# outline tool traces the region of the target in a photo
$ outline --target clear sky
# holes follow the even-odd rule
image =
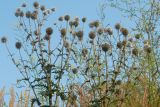
[[[100,3],[104,0],[36,0],[39,1],[41,5],[42,4],[46,5],[46,7],[55,7],[56,9],[56,11],[54,15],[56,17],[67,14],[70,14],[72,17],[76,16],[80,16],[81,17],[86,16],[89,22],[90,21],[94,20],[99,18],[98,17],[97,12],[99,3]],[[17,50],[14,49],[15,36],[16,37],[15,33],[16,33],[14,29],[17,22],[17,20],[15,16],[14,15],[16,8],[20,7],[23,2],[26,2],[28,6],[29,5],[32,5],[34,1],[35,0],[0,0],[0,37],[5,36],[8,38],[8,44],[13,53]],[[2,45],[4,44],[0,44],[0,88],[4,87],[2,86],[10,87],[14,84],[16,83],[17,78],[19,78],[21,77],[16,68],[11,61],[5,48],[6,47]],[[130,22],[125,19],[123,19],[121,13],[113,9],[109,8],[107,8],[105,12],[106,14],[106,25],[109,24],[113,27],[116,22],[120,22],[124,25],[126,25]],[[58,20],[53,17],[54,18],[50,21],[56,20]]]

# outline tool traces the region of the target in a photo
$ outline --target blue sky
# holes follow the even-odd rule
[[[56,11],[54,15],[53,16],[51,21],[57,20],[56,17],[67,14],[70,14],[72,17],[77,16],[81,17],[86,16],[88,21],[92,21],[93,20],[98,19],[98,17],[97,12],[99,3],[103,1],[104,0],[37,0],[41,3],[39,4],[43,4],[50,8],[55,7],[56,9]],[[31,7],[34,1],[35,0],[28,0],[30,1],[24,0],[0,0],[0,29],[0,37],[5,36],[8,38],[8,43],[9,47],[13,53],[17,50],[14,49],[15,35],[15,26],[17,22],[17,20],[15,16],[14,15],[16,8],[20,7],[23,2],[26,2],[28,6],[29,4]],[[0,44],[0,88],[4,87],[3,86],[7,87],[11,87],[12,85],[16,83],[17,78],[20,78],[20,74],[18,72],[16,68],[12,63],[5,48],[6,47],[2,45],[4,44]],[[124,19],[121,14],[121,13],[116,10],[112,9],[107,7],[105,12],[106,14],[106,22],[105,20],[106,25],[109,24],[113,27],[116,22],[120,22],[124,25],[128,25],[129,21],[129,20]]]

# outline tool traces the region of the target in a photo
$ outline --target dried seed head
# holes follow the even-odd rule
[[[103,45],[102,43],[102,49],[105,53],[106,52],[110,49],[110,45],[108,43],[104,43]]]
[[[120,23],[116,23],[115,25],[115,29],[118,30],[119,30],[121,26]]]
[[[81,40],[83,39],[83,31],[79,30],[81,31],[76,32],[76,35],[80,41]]]
[[[73,68],[72,70],[73,74],[75,74],[79,71],[78,70],[77,68]]]
[[[106,28],[105,27],[104,32],[109,34],[110,35],[114,34],[113,33],[112,29],[110,28]]]
[[[121,49],[122,47],[122,42],[118,42],[117,44],[117,48]]]
[[[65,28],[62,28],[60,32],[61,32],[61,36],[63,37],[66,36],[66,32],[67,33]]]
[[[149,45],[145,44],[147,45],[144,45],[144,51],[147,53],[151,53],[152,49]]]
[[[34,2],[33,4],[34,8],[38,9],[39,7],[39,3],[38,2]]]
[[[82,49],[82,54],[85,58],[88,53],[88,50],[85,48]]]
[[[96,37],[96,33],[94,31],[90,31],[89,33],[89,37],[90,39],[94,39]]]
[[[2,43],[6,43],[7,42],[7,38],[6,37],[2,37],[1,40]]]
[[[70,43],[68,41],[64,41],[63,46],[67,49],[71,48],[70,47]]]
[[[15,46],[17,49],[21,49],[22,45],[21,42],[16,42]]]
[[[94,22],[94,25],[96,28],[99,27],[100,23],[98,20]]]
[[[141,35],[142,34],[136,34],[135,37],[136,39],[140,39]]]
[[[26,7],[26,3],[23,3],[21,7]]]
[[[30,18],[31,17],[31,13],[32,12],[28,11],[26,13],[26,18]]]
[[[79,24],[79,21],[75,21],[77,20],[73,21],[72,25],[73,24],[76,28]]]
[[[132,50],[132,54],[136,56],[138,55],[138,50],[139,49],[135,48]]]
[[[46,34],[49,35],[51,35],[53,33],[53,29],[50,27],[49,26],[46,30]]]
[[[128,41],[124,40],[122,42],[123,46],[126,46],[127,42]]]
[[[87,22],[86,21],[86,17],[83,17],[82,20],[83,23]]]
[[[63,21],[63,17],[62,16],[58,18],[59,21]]]
[[[36,20],[38,17],[37,13],[33,12],[31,15],[31,19]]]
[[[65,21],[69,21],[70,20],[70,16],[69,15],[65,15],[64,17]]]
[[[125,28],[121,28],[121,33],[126,37],[128,34],[129,33],[127,29]]]
[[[15,16],[18,17],[20,16],[20,12],[21,12],[20,8],[18,8],[15,13]]]
[[[45,6],[43,5],[40,7],[41,11],[44,11],[45,10]]]
[[[55,8],[52,8],[51,11],[54,12],[55,12]]]
[[[99,28],[97,31],[97,32],[99,35],[103,34],[103,28]]]

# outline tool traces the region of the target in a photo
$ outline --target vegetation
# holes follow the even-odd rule
[[[39,4],[38,2],[34,2],[33,6],[33,10],[26,10],[26,4],[22,4],[22,7],[16,10],[15,15],[19,21],[19,25],[18,27],[19,33],[23,34],[23,37],[16,41],[15,46],[17,50],[17,54],[13,54],[9,49],[7,43],[7,38],[3,37],[1,38],[1,42],[5,45],[12,61],[19,71],[23,78],[17,80],[17,84],[22,85],[22,84],[29,88],[33,97],[31,98],[25,93],[24,97],[28,96],[20,107],[34,106],[43,107],[160,107],[160,83],[159,79],[160,73],[160,54],[159,17],[160,13],[159,8],[159,1],[153,0],[148,0],[149,2],[145,6],[143,0],[121,0],[117,2],[117,0],[106,0],[107,2],[101,5],[100,14],[100,20],[87,21],[87,17],[79,18],[80,17],[72,18],[68,15],[60,16],[57,20],[59,21],[50,26],[46,25],[48,17],[55,12],[55,8],[48,9],[44,6]],[[104,12],[105,6],[111,6],[119,9],[135,21],[135,25],[131,29],[124,27],[120,22],[116,23],[114,27],[106,26],[104,22],[105,15]],[[13,89],[11,91],[11,98],[9,106],[14,107],[15,95]],[[3,104],[4,88],[0,93],[0,104]],[[86,22],[89,22],[89,31],[85,28]],[[129,8],[123,8],[125,3]],[[134,9],[132,7],[134,3],[136,3]],[[138,10],[142,10],[139,13]],[[22,100],[22,97],[18,98]],[[135,7],[139,6],[139,8]]]

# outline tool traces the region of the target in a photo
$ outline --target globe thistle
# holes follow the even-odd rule
[[[21,49],[22,45],[21,42],[16,42],[15,46],[17,49]]]
[[[105,53],[106,52],[110,49],[110,45],[108,43],[104,43],[103,45],[102,43],[102,49]]]
[[[138,55],[138,50],[139,49],[135,48],[132,50],[132,54],[136,56]]]
[[[46,34],[49,35],[51,35],[53,33],[53,29],[50,27],[49,26],[46,30]]]
[[[122,47],[122,42],[118,42],[117,44],[117,48],[121,49]]]
[[[69,15],[65,15],[64,17],[65,21],[69,21],[70,20],[70,16]]]
[[[79,18],[77,17],[75,17],[74,20],[79,22]]]
[[[122,42],[123,46],[126,46],[127,42],[128,41],[124,40]]]
[[[44,5],[43,4],[40,8],[42,12],[43,11],[46,9]]]
[[[77,68],[73,68],[72,70],[73,74],[75,74],[79,71],[78,70]]]
[[[82,49],[82,54],[85,58],[88,53],[88,50],[85,48]]]
[[[76,35],[80,41],[81,40],[83,39],[83,31],[79,30],[81,31],[76,32]]]
[[[31,19],[36,20],[38,17],[37,13],[33,12],[31,15]]]
[[[39,7],[39,3],[38,2],[34,2],[33,4],[34,8],[38,9]]]
[[[145,44],[147,45],[144,45],[144,51],[147,53],[151,53],[152,49],[149,45]]]
[[[82,20],[83,23],[87,22],[86,21],[86,17],[83,17]]]
[[[32,12],[28,11],[26,13],[26,18],[30,18],[31,17],[31,13]]]
[[[140,39],[141,35],[142,34],[136,34],[135,37],[136,39]]]
[[[68,41],[64,41],[63,46],[67,49],[71,48],[70,47],[70,43]]]
[[[6,37],[2,37],[1,40],[2,43],[6,43],[7,42],[7,38]]]
[[[89,33],[89,37],[90,39],[94,39],[96,37],[96,33],[94,31],[90,31]]]
[[[98,34],[101,35],[103,34],[103,28],[99,28],[97,31]]]
[[[129,33],[127,29],[125,28],[121,28],[121,33],[126,37],[128,34]]]
[[[26,3],[23,3],[21,7],[26,7]]]
[[[106,28],[105,27],[104,32],[109,34],[110,35],[114,34],[113,33],[112,29],[110,28]]]
[[[115,29],[118,30],[119,30],[121,26],[120,23],[116,23],[115,25]]]
[[[73,21],[72,25],[73,24],[76,28],[79,24],[79,21],[75,21],[77,20]]]
[[[65,28],[63,28],[60,30],[61,34],[62,37],[66,36],[66,32],[67,33]]]
[[[62,16],[58,18],[59,21],[63,21],[63,17]]]
[[[20,17],[24,17],[24,12],[22,10],[19,15]]]

